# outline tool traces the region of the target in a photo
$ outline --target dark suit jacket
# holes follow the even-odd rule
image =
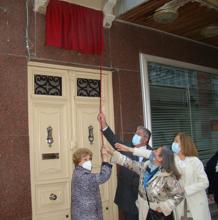
[[[215,200],[217,204],[218,202],[218,172],[216,172],[216,168],[218,161],[218,150],[215,155],[212,156],[208,162],[207,162],[205,171],[206,171],[209,181],[209,184],[208,193],[213,193],[214,195],[214,200]]]
[[[128,212],[132,214],[137,214],[138,210],[135,204],[136,199],[137,201],[138,189],[139,181],[139,177],[135,172],[131,171],[125,167],[119,166],[118,174],[117,179],[118,177],[116,193],[114,202],[117,204],[120,209],[126,212]],[[106,138],[108,141],[112,146],[114,148],[115,143],[122,143],[115,135],[109,126],[103,133]],[[133,155],[132,153],[126,152],[120,152],[133,160],[138,161],[138,157]],[[123,143],[126,145],[130,147],[135,147],[130,143]],[[148,148],[151,149],[150,145]]]

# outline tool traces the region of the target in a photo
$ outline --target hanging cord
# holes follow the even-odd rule
[[[103,95],[103,80],[102,65],[102,59],[103,55],[101,54],[99,59],[100,61],[99,69],[100,71],[100,102],[99,109],[99,113],[102,113],[102,109]],[[101,149],[104,145],[104,141],[103,134],[101,133]],[[100,121],[100,127],[101,131],[102,131],[102,123]]]
[[[29,38],[29,0],[26,0],[26,25],[25,36],[25,40],[26,48],[29,61],[30,59],[30,53]]]
[[[26,8],[26,20],[25,37],[25,45],[27,53],[27,57],[29,61],[31,58],[31,51],[33,47],[33,43],[31,42],[29,34],[30,28],[30,24],[29,19],[30,21],[29,11],[29,7],[33,7],[34,3],[34,0],[26,0],[26,4],[25,2]],[[34,13],[34,23],[36,22],[36,10]],[[36,25],[34,24],[35,31],[36,31]],[[36,40],[36,35],[35,38]],[[35,45],[36,47],[36,44]]]

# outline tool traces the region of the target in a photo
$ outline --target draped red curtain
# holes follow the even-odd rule
[[[47,7],[46,16],[46,46],[54,46],[59,48],[63,48],[69,50],[75,50],[83,53],[90,54],[101,54],[104,48],[104,43],[103,20],[103,15],[102,11],[95,10],[62,1],[54,0],[50,0]]]

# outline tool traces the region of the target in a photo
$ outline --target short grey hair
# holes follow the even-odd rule
[[[137,130],[143,130],[145,136],[149,141],[151,134],[150,130],[141,125],[137,127]]]

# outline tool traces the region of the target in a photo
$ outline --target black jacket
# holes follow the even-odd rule
[[[215,155],[211,157],[209,161],[208,161],[206,165],[206,169],[205,169],[209,180],[209,184],[208,193],[211,194],[213,193],[214,195],[214,200],[215,200],[217,204],[218,202],[218,172],[216,172],[216,166],[218,166],[218,150]]]
[[[135,202],[137,199],[138,194],[139,176],[134,172],[124,167],[120,166],[119,167],[117,179],[117,186],[115,198],[114,202],[118,205],[119,209],[132,214],[137,214],[138,210],[135,204]],[[115,143],[122,143],[115,135],[109,126],[103,133],[106,138],[108,141],[112,146],[114,148]],[[133,160],[138,161],[138,157],[133,155],[132,153],[126,152],[120,152]],[[130,147],[135,147],[130,143],[123,143],[126,145]],[[149,145],[147,149],[152,149]]]

